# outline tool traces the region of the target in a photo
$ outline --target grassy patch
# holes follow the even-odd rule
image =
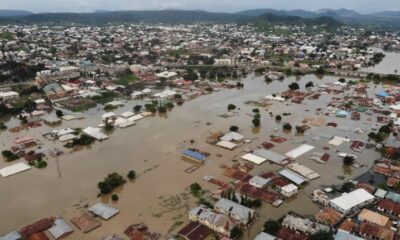
[[[119,94],[115,92],[111,91],[107,91],[98,96],[93,97],[93,99],[96,103],[103,104],[107,103],[112,101],[118,97],[119,97]]]
[[[120,85],[127,86],[134,82],[139,80],[139,78],[133,74],[131,73],[124,75],[119,78],[119,79],[115,81],[115,84]]]
[[[5,40],[10,41],[14,39],[14,37],[12,33],[8,32],[1,32],[0,35],[0,40]]]

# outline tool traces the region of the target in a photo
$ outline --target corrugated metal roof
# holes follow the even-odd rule
[[[52,236],[56,239],[60,238],[61,237],[66,234],[71,233],[74,231],[70,225],[63,219],[61,218],[59,218],[55,220],[55,226],[52,227],[48,230]]]
[[[284,169],[280,171],[279,174],[293,182],[297,184],[298,185],[300,185],[308,181],[307,179],[300,175],[288,169]]]
[[[205,161],[206,160],[206,156],[198,152],[197,152],[187,149],[182,152],[182,154],[201,161]]]
[[[253,151],[253,154],[261,157],[278,164],[282,164],[286,159],[287,161],[287,157],[283,155],[279,154],[269,150],[263,149],[258,149]]]
[[[15,231],[11,232],[1,237],[0,236],[0,240],[18,240],[22,238],[20,237],[22,237],[18,231]]]
[[[88,209],[91,212],[96,215],[101,217],[106,220],[107,220],[119,213],[119,210],[116,208],[107,204],[102,203],[98,203]]]

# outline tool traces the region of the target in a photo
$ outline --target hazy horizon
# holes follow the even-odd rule
[[[325,1],[315,0],[223,0],[216,1],[212,0],[172,0],[168,1],[158,0],[115,0],[111,2],[106,0],[72,0],[68,1],[62,0],[0,0],[0,9],[25,10],[36,13],[43,12],[92,12],[98,10],[116,11],[123,10],[163,10],[168,9],[191,10],[202,10],[214,12],[235,12],[252,9],[268,8],[280,10],[292,10],[296,9],[309,10],[313,11],[326,8],[333,9],[339,9],[344,8],[357,11],[363,13],[368,13],[389,10],[400,10],[400,0],[329,0]]]

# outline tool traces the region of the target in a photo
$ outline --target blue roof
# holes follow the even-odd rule
[[[188,149],[188,150],[183,151],[182,154],[190,157],[201,161],[205,161],[206,157],[206,156],[198,152],[193,151]]]
[[[350,233],[339,229],[336,235],[335,236],[334,240],[362,240],[364,239],[351,234]]]
[[[336,113],[336,115],[338,115],[346,116],[350,113],[344,110],[337,110]]]
[[[387,199],[389,199],[395,202],[400,203],[400,194],[393,192],[389,191],[385,197]]]
[[[383,90],[380,91],[380,92],[376,94],[378,96],[383,97],[387,97],[390,95]]]

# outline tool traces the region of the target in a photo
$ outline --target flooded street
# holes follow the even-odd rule
[[[272,151],[283,154],[305,141],[309,144],[315,146],[314,152],[322,152],[323,146],[328,146],[326,138],[317,142],[312,140],[311,133],[322,133],[355,139],[367,140],[366,134],[360,135],[352,132],[355,128],[360,127],[369,132],[375,120],[367,121],[368,116],[361,114],[361,121],[323,116],[327,122],[335,122],[350,130],[345,131],[325,126],[311,128],[302,136],[295,136],[295,129],[290,133],[281,132],[283,123],[290,122],[292,126],[301,125],[305,117],[316,117],[315,110],[320,107],[324,108],[331,99],[332,95],[322,95],[319,100],[305,100],[301,105],[289,102],[278,103],[266,108],[261,108],[261,129],[253,129],[251,111],[255,107],[245,102],[258,100],[270,94],[286,91],[291,82],[296,81],[295,77],[290,77],[281,82],[277,81],[268,84],[264,82],[264,77],[249,76],[244,81],[245,87],[241,89],[224,89],[218,92],[199,97],[175,108],[165,116],[155,116],[143,119],[134,126],[126,129],[116,129],[107,140],[76,152],[63,148],[61,143],[47,140],[40,135],[51,130],[48,126],[25,130],[15,134],[8,131],[1,132],[0,139],[2,148],[9,148],[17,136],[30,136],[41,141],[44,145],[55,146],[64,150],[65,154],[57,158],[49,158],[47,169],[33,169],[11,177],[0,179],[0,235],[21,227],[41,218],[53,215],[60,215],[69,220],[83,209],[84,205],[92,205],[99,201],[97,183],[110,173],[115,172],[125,176],[131,170],[135,170],[138,176],[136,180],[126,183],[119,191],[120,201],[113,203],[121,212],[109,221],[102,221],[102,226],[94,231],[83,235],[78,229],[67,239],[97,239],[113,233],[121,234],[128,225],[143,222],[152,230],[167,236],[171,230],[174,234],[181,226],[174,229],[173,225],[178,222],[188,223],[187,211],[196,205],[187,188],[194,182],[198,182],[205,189],[213,191],[218,187],[203,180],[204,175],[211,175],[229,182],[233,180],[222,176],[221,164],[231,165],[233,160],[239,160],[245,148],[254,149],[263,142],[269,140],[271,134],[280,135],[288,139],[285,143],[276,144]],[[312,181],[297,195],[297,199],[286,202],[277,209],[263,202],[262,208],[256,211],[262,216],[245,234],[245,239],[252,239],[262,227],[263,223],[269,218],[276,219],[292,210],[305,215],[315,214],[320,208],[307,196],[322,185],[337,184],[360,175],[368,170],[379,156],[373,149],[357,153],[359,160],[366,166],[346,172],[342,166],[342,159],[338,157],[336,151],[351,152],[350,145],[345,143],[338,147],[330,147],[326,152],[331,156],[328,162],[324,164],[317,163],[309,159],[308,153],[295,160],[316,171],[321,177]],[[230,151],[206,143],[205,139],[211,132],[222,131],[226,132],[232,124],[238,126],[240,133],[252,142]],[[190,174],[183,171],[193,165],[181,160],[180,152],[187,147],[193,147],[211,153],[206,164]],[[97,126],[101,121],[102,110],[93,109],[85,113],[85,120],[63,121],[62,127],[76,127]],[[314,75],[306,75],[298,82],[302,90],[307,82],[313,81],[315,85],[335,82],[339,78],[329,76],[319,79]],[[238,116],[223,118],[217,116],[226,112],[227,105],[232,103],[240,108]],[[262,172],[275,171],[281,167],[265,163],[252,169],[252,175]],[[115,110],[117,114],[133,108],[138,101],[129,101],[125,106]],[[172,207],[164,207],[163,200],[178,197],[178,204]],[[275,122],[275,118],[268,115],[271,111],[275,115],[289,112],[291,116],[284,116],[280,123]],[[381,71],[392,71],[397,68],[400,61],[392,61],[394,65],[382,67]],[[9,128],[19,125],[19,120],[12,119],[6,124]],[[383,62],[369,70],[380,72],[376,69],[392,56],[388,53]],[[0,162],[0,167],[5,167],[11,163]],[[345,180],[340,180],[337,176],[344,176]],[[370,91],[377,91],[372,86]]]

